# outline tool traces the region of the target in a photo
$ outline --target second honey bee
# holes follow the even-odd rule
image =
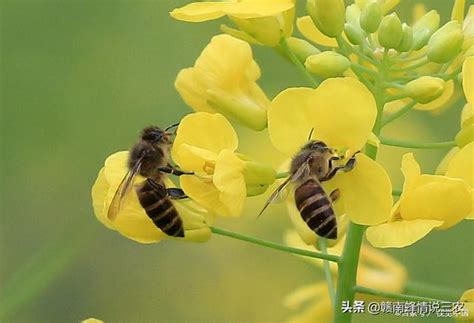
[[[177,126],[177,124],[169,127],[164,130],[154,126],[143,129],[139,141],[129,150],[128,171],[119,185],[108,209],[108,218],[113,221],[119,213],[122,207],[123,202],[134,186],[134,180],[137,175],[141,175],[147,179],[135,189],[141,205],[154,224],[166,234],[175,237],[184,237],[184,231],[183,222],[171,200],[187,198],[183,191],[177,188],[166,188],[163,182],[163,173],[170,173],[178,176],[186,174],[193,174],[183,172],[172,166],[169,162],[169,156],[171,145],[171,135],[168,131]]]
[[[271,196],[260,213],[261,214],[269,204],[275,200],[285,187],[289,184],[294,184],[295,191],[294,194],[295,203],[302,218],[311,230],[315,232],[319,236],[330,239],[337,239],[337,222],[335,213],[332,204],[340,195],[339,189],[336,189],[328,195],[324,190],[321,183],[334,177],[338,171],[351,171],[355,165],[356,160],[354,155],[349,159],[346,164],[336,166],[332,163],[343,158],[334,154],[334,151],[323,142],[311,140],[304,146],[300,150],[292,159],[288,178]]]

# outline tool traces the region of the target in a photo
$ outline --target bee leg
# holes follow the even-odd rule
[[[192,172],[188,172],[182,171],[171,165],[167,165],[167,166],[158,168],[160,171],[165,173],[172,174],[177,176],[186,175],[191,175],[195,174]]]
[[[337,156],[333,156],[328,159],[329,169],[332,169],[333,167],[333,161],[335,161],[343,159],[343,157]]]
[[[326,181],[332,179],[336,174],[339,170],[346,172],[351,171],[354,167],[356,163],[356,161],[355,156],[352,156],[345,165],[335,167],[320,181]]]
[[[176,200],[188,198],[188,197],[184,192],[182,189],[176,188],[167,188],[167,196],[174,200]]]
[[[330,197],[333,203],[334,202],[340,197],[340,190],[338,189],[333,190],[330,194]]]

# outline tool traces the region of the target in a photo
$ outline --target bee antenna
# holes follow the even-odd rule
[[[307,141],[310,141],[313,133],[314,132],[314,128],[312,128],[309,134]]]
[[[168,132],[169,130],[179,126],[180,123],[178,123],[180,122],[176,123],[167,127],[165,130],[165,132]]]

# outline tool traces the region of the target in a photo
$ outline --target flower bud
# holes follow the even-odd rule
[[[465,123],[462,128],[458,133],[455,138],[455,143],[456,141],[457,146],[461,148],[474,141],[474,122],[469,122],[471,123]]]
[[[313,55],[307,58],[305,62],[305,67],[312,73],[321,77],[326,78],[338,76],[342,74],[350,65],[350,61],[344,56],[335,52],[330,51],[326,51],[319,54]]]
[[[386,48],[397,48],[401,42],[403,34],[402,25],[400,20],[396,13],[394,13],[384,17],[381,22],[379,28],[378,40],[381,45]]]
[[[429,76],[423,76],[406,84],[404,90],[406,95],[416,101],[416,102],[425,104],[434,100],[441,96],[444,90],[445,81],[441,79]]]
[[[363,43],[366,36],[362,29],[353,26],[352,24],[346,23],[344,27],[344,31],[348,39],[351,43],[355,45],[359,45]]]
[[[404,23],[403,22],[402,28],[403,32],[402,39],[397,49],[400,52],[406,52],[410,50],[413,44],[413,28],[408,25]]]
[[[244,161],[243,166],[243,173],[246,185],[247,191],[247,196],[254,196],[262,194],[267,190],[268,186],[274,182],[276,178],[276,173],[274,169],[269,165],[257,162],[252,160],[246,156],[242,154],[236,154],[240,159]]]
[[[441,64],[448,62],[454,58],[461,50],[463,42],[463,35],[461,29],[461,25],[456,21],[450,21],[433,34],[430,39],[428,45],[428,49],[427,56],[430,61]]]
[[[455,2],[453,6],[451,16],[451,20],[456,20],[461,23],[463,22],[465,6],[465,0],[455,0]]]
[[[306,7],[307,12],[308,12],[317,28],[324,34],[329,37],[334,38],[338,36],[342,33],[344,27],[345,9],[344,0],[307,0]]]
[[[227,92],[216,89],[208,89],[206,92],[209,96],[208,104],[216,111],[231,119],[233,119],[250,128],[258,131],[262,130],[266,127],[267,119],[267,114],[266,107],[260,105],[256,102],[249,100],[236,100],[236,98],[229,96]],[[261,92],[261,89],[254,88],[253,91]],[[264,93],[260,93],[261,96]]]
[[[350,24],[354,26],[360,27],[359,23],[361,12],[361,11],[358,5],[352,4],[346,8],[345,17],[347,23]]]
[[[418,50],[425,46],[433,33],[439,28],[440,18],[439,14],[435,10],[431,10],[431,11],[422,16],[415,24],[413,27],[413,50]]]
[[[382,9],[379,3],[374,1],[368,4],[362,9],[360,17],[360,26],[368,33],[374,33],[378,28],[381,22],[382,18]]]
[[[318,49],[307,41],[299,38],[294,37],[290,37],[286,39],[288,45],[291,50],[293,51],[300,61],[304,63],[309,56],[320,53],[320,50]]]

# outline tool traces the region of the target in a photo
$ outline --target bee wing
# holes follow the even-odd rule
[[[272,203],[274,203],[277,199],[283,195],[285,189],[290,183],[295,181],[309,174],[309,164],[308,162],[304,162],[293,175],[287,178],[272,194],[266,202],[258,215],[258,217],[260,217],[268,206]]]
[[[133,186],[134,180],[140,169],[142,159],[140,158],[135,164],[132,169],[129,170],[125,175],[116,190],[113,198],[109,206],[107,216],[109,220],[114,221],[116,218],[122,207],[123,202],[125,197],[130,193]]]

